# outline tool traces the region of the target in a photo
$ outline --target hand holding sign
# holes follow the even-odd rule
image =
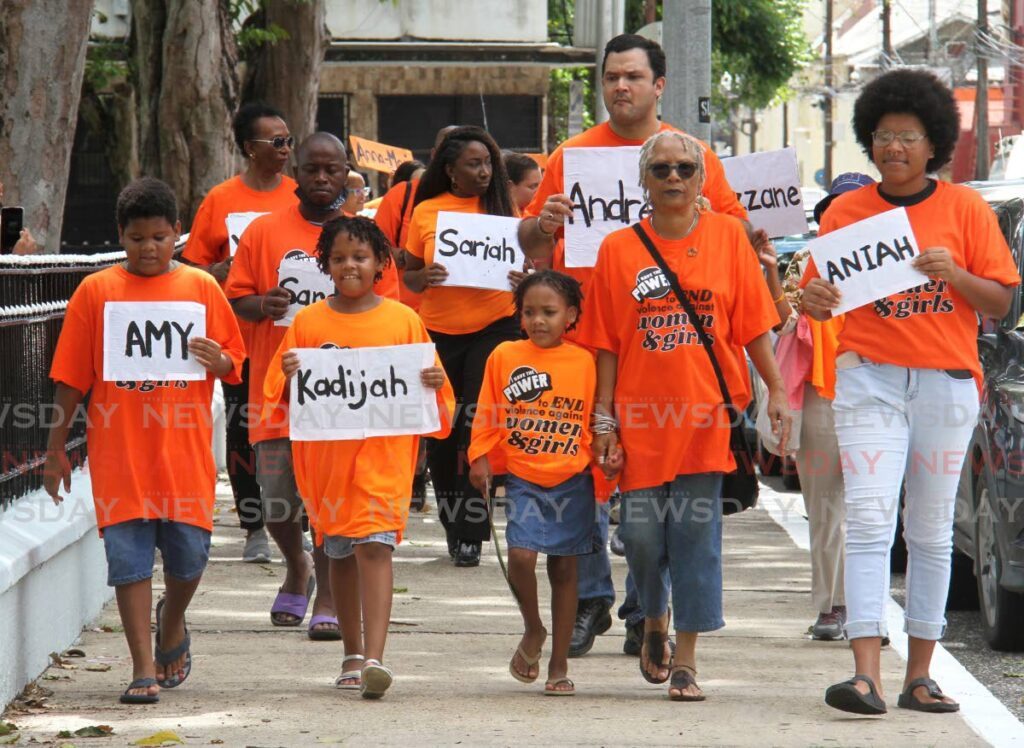
[[[268,290],[261,300],[260,309],[267,317],[275,321],[279,320],[287,314],[291,301],[291,294],[285,289],[280,286],[277,286]]]
[[[192,337],[188,343],[188,350],[195,360],[207,370],[217,376],[222,376],[230,370],[232,363],[230,359],[223,354],[220,344],[211,339],[203,337]]]
[[[945,247],[931,247],[922,251],[912,264],[916,269],[932,278],[943,280],[954,286],[956,279],[962,269],[956,265],[950,250]]]

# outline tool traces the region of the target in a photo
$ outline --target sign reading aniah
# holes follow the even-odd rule
[[[278,271],[278,284],[290,293],[290,306],[285,316],[274,322],[275,326],[290,326],[297,312],[302,308],[324,299],[335,292],[333,279],[321,270],[315,258],[306,254],[303,250],[291,250],[280,263]]]
[[[813,240],[807,246],[821,278],[837,286],[842,295],[839,307],[833,310],[833,314],[841,314],[864,305],[928,282],[929,278],[911,265],[911,261],[920,253],[905,208],[897,208],[860,221]]]
[[[517,239],[519,218],[441,211],[437,217],[435,240],[434,261],[444,266],[449,273],[444,285],[508,291],[510,287],[508,277],[510,270],[523,270],[524,257]]]
[[[188,350],[188,340],[197,337],[206,337],[206,306],[196,302],[108,302],[104,306],[103,381],[187,380],[196,381],[207,379],[207,370],[193,358]]]
[[[230,253],[232,257],[235,255],[241,236],[252,221],[259,217],[268,214],[264,212],[237,212],[228,214],[225,221],[228,233],[228,237]]]
[[[436,391],[422,386],[421,370],[435,366],[435,346],[429,343],[385,347],[313,349],[309,348],[295,349],[301,365],[290,381],[289,409],[290,437],[293,441],[349,440],[378,436],[410,435],[432,433],[440,428]]]
[[[650,207],[645,203],[639,181],[639,147],[624,146],[620,147],[570,148],[564,150],[564,185],[566,193],[573,203],[573,219],[565,225],[565,261],[567,267],[591,267],[595,264],[599,247],[604,237],[613,231],[629,226],[650,214]]]
[[[413,153],[409,150],[387,145],[364,139],[354,135],[350,135],[350,142],[356,166],[391,174],[401,163],[413,160]]]
[[[797,158],[795,149],[790,147],[775,151],[763,152],[723,159],[722,163],[729,183],[747,214],[754,229],[764,229],[770,237],[807,233],[806,207],[803,203]]]

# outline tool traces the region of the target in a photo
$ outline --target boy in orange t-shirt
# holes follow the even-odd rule
[[[61,503],[60,486],[70,491],[71,469],[65,452],[69,428],[82,401],[89,393],[87,437],[92,490],[108,563],[108,584],[116,588],[118,608],[133,661],[133,680],[119,699],[129,705],[159,701],[159,689],[180,686],[191,670],[190,641],[184,614],[205,569],[209,553],[216,475],[211,446],[211,404],[214,376],[237,382],[245,352],[239,329],[225,297],[211,276],[171,260],[180,229],[174,195],[165,183],[145,177],[124,188],[117,201],[118,234],[127,256],[126,261],[85,278],[70,300],[50,373],[56,384],[55,406],[60,420],[50,430],[43,484],[56,503]],[[206,337],[187,337],[187,353],[209,373],[200,381],[108,381],[105,377],[105,312],[111,302],[192,302],[206,307]],[[155,662],[150,640],[153,559],[158,546],[163,560],[166,594],[157,605]]]

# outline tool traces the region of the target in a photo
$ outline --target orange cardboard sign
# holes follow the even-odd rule
[[[409,150],[390,146],[358,137],[350,134],[350,142],[356,166],[390,174],[402,163],[413,159],[413,153]]]

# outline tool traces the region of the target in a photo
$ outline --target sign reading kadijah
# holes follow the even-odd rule
[[[190,338],[206,336],[206,307],[196,302],[107,302],[104,306],[103,381],[122,381],[173,380],[198,381],[206,379],[207,371],[191,355],[187,348]]]
[[[808,228],[801,190],[798,165],[795,148],[791,147],[779,150],[763,152],[723,159],[722,163],[729,183],[745,210],[754,229],[764,229],[771,238],[806,233]]]
[[[350,134],[350,140],[353,156],[357,166],[386,173],[392,173],[401,163],[413,160],[413,153],[409,150],[383,144],[362,138]]]
[[[599,248],[604,237],[613,231],[629,226],[650,214],[650,207],[645,202],[638,182],[639,146],[568,148],[564,151],[564,184],[566,192],[573,204],[573,218],[565,227],[565,264],[569,267],[591,267],[595,265]]]
[[[813,240],[807,245],[820,277],[837,286],[843,296],[838,307],[832,313],[841,314],[871,302],[928,282],[928,277],[913,267],[911,262],[920,252],[905,208],[897,208],[860,221]]]
[[[448,275],[444,285],[508,291],[509,287],[508,271],[523,269],[524,256],[517,240],[518,218],[440,211],[437,216],[434,260],[446,268]]]
[[[311,349],[296,349],[301,365],[291,380],[289,408],[290,438],[295,441],[351,440],[377,436],[413,435],[431,433],[439,429],[440,423],[435,391],[424,387],[421,381],[421,370],[435,365],[435,349],[432,343],[384,347]]]
[[[303,308],[326,298],[334,292],[334,283],[330,276],[322,272],[315,258],[301,250],[290,250],[280,264],[278,272],[278,284],[290,293],[290,305],[285,316],[274,322],[275,326],[290,326],[297,312]]]

